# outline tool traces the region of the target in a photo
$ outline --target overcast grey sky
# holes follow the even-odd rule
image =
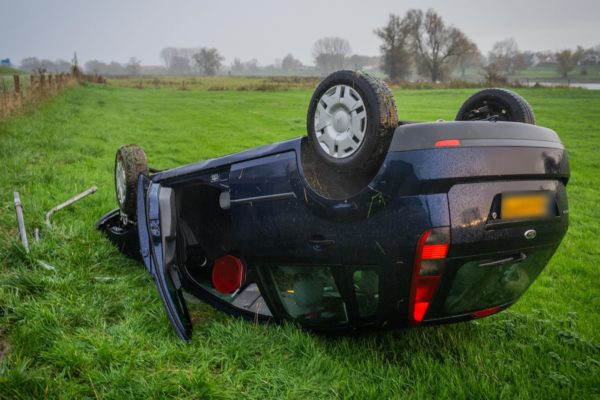
[[[52,1],[18,0],[0,0],[0,58],[10,57],[14,64],[27,56],[54,59],[70,59],[75,50],[82,62],[93,59],[126,62],[131,55],[140,58],[145,65],[160,64],[159,52],[164,46],[187,47],[217,47],[228,65],[236,56],[244,60],[256,58],[262,66],[291,53],[305,64],[312,64],[311,48],[316,39],[326,36],[338,36],[348,39],[355,54],[379,55],[379,40],[372,31],[385,24],[390,13],[403,14],[410,8],[434,8],[447,22],[461,29],[486,53],[496,41],[514,36],[522,50],[557,50],[581,45],[588,47],[600,44],[600,0],[541,1],[511,0],[482,1],[464,0],[451,1],[375,0],[362,1],[348,0],[296,1],[257,0],[249,1],[221,0],[206,1],[122,0],[56,0]]]

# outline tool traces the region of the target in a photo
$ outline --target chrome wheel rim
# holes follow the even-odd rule
[[[314,119],[314,128],[317,141],[325,153],[334,158],[339,159],[352,156],[360,147],[364,140],[367,126],[367,116],[363,99],[357,91],[346,85],[336,85],[324,93],[318,101]]]
[[[126,176],[125,169],[123,165],[121,160],[118,160],[115,167],[115,178],[117,199],[122,207],[125,203],[126,193]]]

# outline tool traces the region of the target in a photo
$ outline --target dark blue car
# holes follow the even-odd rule
[[[536,126],[532,110],[524,99],[512,92],[500,89],[485,89],[467,100],[453,122],[416,123],[399,121],[393,97],[386,85],[371,76],[351,71],[338,71],[321,82],[310,101],[307,122],[308,136],[164,171],[148,170],[145,153],[134,144],[119,148],[114,166],[118,208],[102,217],[98,225],[125,254],[141,259],[153,277],[171,321],[180,338],[190,339],[192,327],[183,295],[184,290],[225,312],[254,320],[294,321],[309,330],[337,332],[363,331],[470,320],[495,313],[513,304],[539,275],[559,245],[568,227],[567,183],[570,175],[567,154],[555,131]]]

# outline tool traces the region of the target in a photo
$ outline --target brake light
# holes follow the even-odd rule
[[[445,140],[440,140],[436,142],[435,142],[434,146],[437,147],[454,147],[459,146],[461,145],[461,141],[458,139],[447,139]]]
[[[414,325],[421,323],[438,288],[448,252],[450,243],[450,227],[438,227],[424,232],[420,237],[417,246],[414,266],[413,270],[409,308],[411,323]]]

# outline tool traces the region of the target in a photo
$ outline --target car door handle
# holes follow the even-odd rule
[[[518,263],[526,260],[528,256],[524,253],[520,253],[518,256],[510,257],[505,258],[493,261],[482,263],[477,266],[481,267],[485,267],[496,266],[507,264]]]
[[[313,248],[314,250],[318,251],[322,251],[328,248],[335,246],[335,241],[330,239],[309,239],[308,242]]]

